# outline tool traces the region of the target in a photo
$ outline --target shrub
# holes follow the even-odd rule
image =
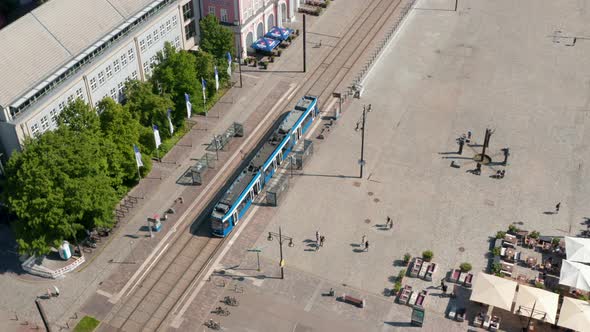
[[[500,272],[502,268],[501,264],[499,263],[493,263],[492,266],[492,272],[496,274],[500,273]]]
[[[411,258],[411,255],[409,253],[405,253],[403,259],[404,263],[408,264]]]
[[[462,272],[469,272],[472,268],[471,264],[466,262],[465,262],[461,264],[460,263],[460,268]]]
[[[270,63],[273,63],[274,61],[274,57],[275,59],[274,55],[272,56],[270,56]]]
[[[539,282],[535,282],[535,287],[538,288],[543,289],[545,288],[544,284]]]
[[[506,233],[507,232],[502,231],[498,231],[496,235],[496,239],[503,239]]]
[[[402,286],[401,282],[397,281],[394,284],[394,286],[392,290],[392,296],[396,296],[394,295],[400,292],[398,291],[400,291]]]
[[[432,251],[431,250],[427,250],[422,253],[422,257],[425,261],[430,262],[432,259],[434,255]]]
[[[561,240],[560,238],[553,238],[552,241],[552,245],[555,247],[557,247],[559,244]]]
[[[84,316],[76,326],[74,329],[74,332],[89,332],[94,331],[99,324],[100,322],[96,319],[94,317],[88,316]]]
[[[400,270],[398,274],[397,281],[401,282],[405,275],[406,275],[406,271],[407,270],[403,269],[401,270]]]
[[[529,235],[529,237],[536,239],[538,239],[540,235],[541,234],[537,231],[532,231]]]
[[[279,58],[282,54],[282,50],[279,49],[277,52],[277,56],[279,56]]]
[[[500,256],[501,254],[501,248],[499,247],[494,247],[492,250],[492,254],[495,256]]]
[[[508,230],[509,233],[515,233],[519,231],[519,229],[514,225],[509,225]]]

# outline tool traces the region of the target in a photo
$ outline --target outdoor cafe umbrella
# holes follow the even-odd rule
[[[265,34],[265,38],[266,37],[282,41],[287,39],[292,32],[292,30],[291,29],[274,26]]]
[[[517,284],[516,282],[492,275],[487,274],[480,272],[474,282],[472,294],[470,300],[473,301],[486,304],[510,311],[511,309]]]
[[[585,238],[565,237],[565,244],[567,259],[573,261],[585,263],[590,263],[590,239]]]
[[[560,273],[560,277],[559,284],[569,286],[578,289],[586,291],[590,291],[590,266],[580,263],[574,262],[567,260],[563,260],[561,269]]]
[[[270,52],[279,45],[280,41],[269,38],[261,37],[251,45],[253,49],[268,52]]]
[[[590,331],[590,304],[586,301],[576,299],[564,296],[557,325],[563,327],[578,331]]]
[[[520,285],[516,298],[516,304],[514,309],[514,313],[524,316],[529,317],[553,324],[555,323],[556,316],[558,305],[559,295],[542,289],[528,286]]]

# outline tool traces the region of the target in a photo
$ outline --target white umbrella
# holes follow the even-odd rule
[[[560,275],[560,279],[559,284],[566,285],[578,289],[586,291],[590,291],[590,266],[583,264],[567,260],[563,260]]]
[[[532,318],[553,324],[555,323],[556,316],[558,305],[559,295],[545,290],[533,287],[520,285],[516,298],[516,304],[514,308],[514,313],[531,318],[531,312],[532,314]]]
[[[576,299],[568,297],[564,297],[557,325],[563,327],[571,329],[578,331],[590,331],[590,304],[586,301]]]
[[[511,309],[516,289],[517,283],[513,281],[480,272],[474,282],[472,294],[470,300],[473,301],[486,304],[504,309],[510,311]]]
[[[583,238],[565,237],[565,245],[567,257],[568,260],[573,261],[585,263],[590,263],[590,239]]]

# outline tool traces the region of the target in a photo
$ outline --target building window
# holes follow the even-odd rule
[[[39,129],[39,125],[37,124],[33,124],[31,128],[32,133],[34,136],[38,136],[40,133]]]
[[[133,80],[137,80],[138,79],[138,75],[137,70],[135,70],[133,71],[131,76]]]
[[[139,45],[140,45],[140,49],[141,53],[145,52],[146,49],[145,40],[141,39],[143,40],[140,40]]]
[[[188,20],[193,18],[194,16],[192,4],[192,2],[191,2],[184,4],[182,8],[183,10],[183,14],[184,20]]]
[[[76,94],[77,98],[83,99],[83,93],[82,88],[80,88],[76,90]]]
[[[176,26],[178,22],[176,21],[178,20],[176,16],[173,16],[172,19],[172,25],[175,27]]]
[[[227,10],[222,8],[221,10],[220,8],[220,21],[223,22],[228,22],[228,17]]]
[[[96,77],[95,79],[94,77],[90,79],[90,86],[92,91],[96,90],[97,86]]]
[[[194,25],[193,22],[191,22],[185,26],[185,36],[187,40],[191,38],[196,35],[196,30]]]
[[[110,91],[111,98],[116,101],[117,99],[117,90],[116,88],[112,88]]]
[[[65,101],[64,103],[63,101],[59,103],[58,107],[60,111],[60,112],[64,110],[65,106]]]
[[[120,95],[124,94],[123,93],[124,88],[124,84],[123,82],[119,82],[117,87],[118,89],[119,96]]]
[[[151,47],[152,43],[152,37],[151,33],[149,34],[148,34],[146,38],[147,40],[147,46],[150,47]]]
[[[41,118],[41,126],[43,131],[46,131],[47,130],[49,126],[49,122],[48,121],[47,116],[45,116]]]
[[[160,26],[160,36],[162,37],[164,36],[166,32],[164,24],[163,24],[161,25]]]
[[[157,64],[157,55],[153,55],[150,59],[150,64],[155,65]]]
[[[143,66],[144,72],[147,76],[148,75],[150,71],[150,63],[151,62],[147,61],[143,63]]]
[[[55,108],[53,108],[50,112],[51,121],[54,126],[57,126],[57,112]]]
[[[174,44],[177,49],[180,49],[180,38],[181,37],[177,36],[175,38]]]
[[[157,28],[153,33],[154,42],[157,42],[159,40],[159,36]]]
[[[71,96],[68,96],[67,100],[68,104],[72,103],[72,102],[74,99],[74,95],[69,95]]]
[[[110,65],[105,68],[106,74],[106,78],[109,79],[112,77],[112,68]]]
[[[128,55],[129,61],[133,61],[135,58],[134,50],[132,48],[128,50]]]
[[[216,15],[216,11],[214,6],[209,6],[208,9],[208,13],[214,15],[214,16]]]
[[[125,67],[127,64],[127,56],[124,52],[121,56],[121,61],[122,67]]]
[[[168,33],[171,29],[171,22],[172,21],[168,20],[166,22],[166,30]]]
[[[113,61],[114,72],[116,73],[120,71],[120,63],[118,59],[117,59]]]
[[[99,85],[103,85],[105,82],[104,72],[102,71],[98,73],[98,79]]]

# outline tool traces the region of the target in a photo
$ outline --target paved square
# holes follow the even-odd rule
[[[284,249],[287,277],[283,281],[272,279],[257,282],[250,278],[243,299],[258,310],[235,308],[236,315],[262,317],[255,325],[239,326],[232,317],[223,320],[225,325],[237,330],[266,330],[274,325],[276,331],[309,330],[394,330],[408,328],[410,313],[409,307],[392,304],[393,298],[387,296],[404,254],[420,255],[423,250],[431,249],[439,268],[431,283],[409,277],[404,280],[418,290],[427,289],[425,331],[463,330],[467,327],[444,318],[449,300],[436,288],[446,272],[464,262],[472,263],[475,273],[486,269],[491,236],[513,223],[523,223],[520,227],[546,235],[577,235],[587,211],[589,187],[584,180],[589,175],[585,163],[589,156],[586,128],[590,109],[590,76],[589,41],[581,40],[569,47],[566,38],[551,37],[559,30],[562,36],[576,36],[582,33],[590,15],[580,2],[518,1],[459,1],[459,12],[449,11],[455,1],[429,0],[417,2],[405,25],[366,80],[364,96],[351,104],[324,141],[316,141],[315,156],[301,174],[296,175],[287,198],[279,208],[261,207],[249,222],[251,227],[266,226],[254,246],[262,248],[264,271],[278,276],[278,243],[266,241],[266,232],[279,230],[295,239],[296,247]],[[482,144],[485,128],[495,129],[488,152],[495,162],[503,160],[502,148],[511,148],[507,166],[484,166],[481,177],[468,173],[476,165],[471,159],[482,147],[466,147],[460,159],[455,159],[460,168],[450,168],[449,152],[457,151],[456,137],[471,130],[476,144]],[[339,293],[347,292],[368,298],[368,309],[361,310],[320,295],[333,287]],[[359,180],[360,132],[355,130],[360,119],[363,106],[370,104],[372,110],[367,116],[364,178]],[[315,230],[326,236],[325,246],[317,253],[314,249]],[[518,330],[520,322],[516,319],[503,325],[506,330]],[[370,244],[369,252],[361,251],[360,242],[365,234]],[[488,177],[501,169],[506,169],[506,177],[498,180]],[[547,215],[557,202],[563,204],[559,215]],[[387,216],[393,217],[393,230],[383,229]],[[325,321],[338,321],[343,325],[326,329]],[[241,265],[254,266],[253,257],[249,256]],[[322,316],[317,322],[310,317],[311,313]],[[292,324],[284,325],[276,315]]]

